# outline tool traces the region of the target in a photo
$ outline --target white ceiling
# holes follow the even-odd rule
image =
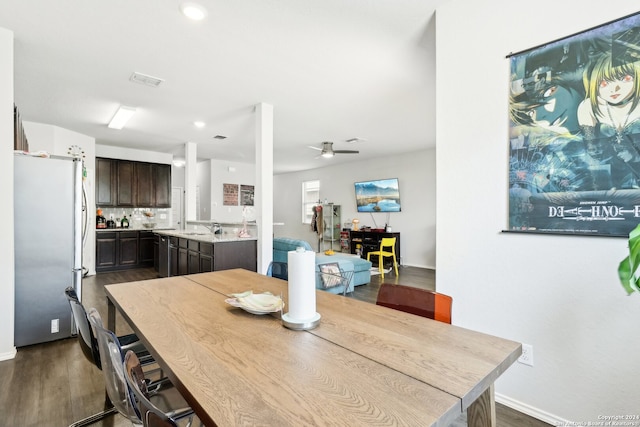
[[[1,0],[0,5],[0,26],[15,32],[15,100],[24,120],[55,125],[93,137],[101,144],[171,153],[183,157],[185,142],[197,142],[197,157],[246,162],[254,162],[255,104],[263,102],[274,106],[274,172],[287,172],[435,147],[435,7],[446,0],[199,0],[208,11],[208,18],[198,22],[189,20],[179,13],[179,0]],[[106,128],[119,105],[136,106],[137,112],[122,131]],[[316,158],[319,153],[307,147],[325,141],[334,141],[334,149],[356,149],[360,154],[339,154],[331,159]],[[162,86],[153,88],[128,81],[134,71],[164,79]],[[206,121],[206,128],[198,129],[192,125],[195,120]],[[350,144],[346,140],[357,137],[367,140]],[[229,137],[222,141],[212,139],[216,134]]]

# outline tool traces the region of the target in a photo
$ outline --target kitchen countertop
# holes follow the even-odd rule
[[[174,230],[174,228],[165,227],[149,228],[141,226],[139,227],[132,227],[124,228],[120,227],[116,228],[106,228],[100,229],[96,228],[95,231],[97,232],[128,231],[150,231],[155,232],[161,230]]]
[[[173,229],[169,230],[165,229],[164,230],[154,229],[153,231],[157,234],[194,240],[211,243],[217,243],[241,241],[254,241],[258,238],[254,236],[244,238],[239,237],[234,233],[214,234],[209,232],[199,231],[195,231],[177,230]]]

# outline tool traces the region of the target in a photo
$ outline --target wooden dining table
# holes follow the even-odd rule
[[[269,292],[286,300],[288,282],[240,269],[116,284],[105,286],[108,302],[108,328],[115,331],[116,309],[120,312],[206,426],[447,426],[466,410],[469,426],[495,426],[493,383],[522,353],[519,343],[323,291],[317,291],[317,311],[322,316],[318,326],[310,330],[298,331],[284,328],[279,314],[255,315],[225,303],[230,294],[250,290],[256,293]]]

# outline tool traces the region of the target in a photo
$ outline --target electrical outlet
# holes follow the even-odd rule
[[[520,357],[518,358],[518,362],[529,366],[533,366],[534,364],[533,353],[533,349],[532,345],[526,344],[522,344],[522,353]]]
[[[52,319],[51,322],[51,333],[58,333],[59,331],[59,319]]]

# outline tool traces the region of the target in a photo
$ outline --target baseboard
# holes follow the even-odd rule
[[[15,347],[14,346],[12,350],[8,352],[0,353],[0,361],[10,360],[16,357],[17,351]]]
[[[552,425],[569,425],[569,421],[521,402],[495,392],[495,401],[503,405],[522,413]]]
[[[435,266],[422,265],[416,264],[411,264],[403,263],[398,265],[401,265],[399,266],[412,267],[421,268],[426,269],[435,270]]]

